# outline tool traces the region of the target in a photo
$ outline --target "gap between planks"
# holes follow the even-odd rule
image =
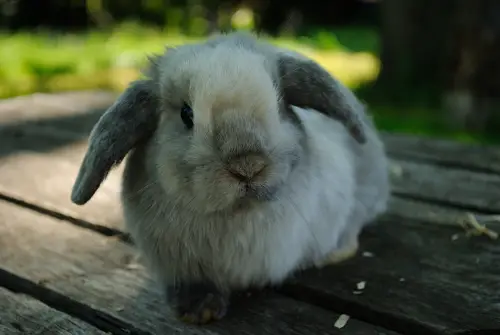
[[[468,211],[462,208],[441,206],[436,204],[430,204],[417,198],[403,197],[391,197],[388,211],[380,218],[389,217],[398,220],[402,220],[409,219],[420,222],[426,222],[430,224],[434,224],[452,226],[456,227],[456,236],[464,232],[463,227],[463,223],[467,218],[467,214],[471,214],[479,218],[488,218],[488,215],[484,216],[482,212]],[[95,223],[82,219],[70,216],[26,201],[22,199],[18,199],[11,196],[0,193],[0,200],[7,202],[55,219],[62,220],[68,223],[97,233],[107,237],[114,237],[120,239],[122,242],[133,245],[133,241],[127,232],[118,228],[109,227],[101,224]],[[500,234],[500,223],[493,221],[488,225],[495,228]]]
[[[123,164],[113,170],[90,201],[84,206],[78,206],[70,203],[70,192],[87,145],[78,141],[48,153],[39,152],[37,147],[42,146],[44,141],[54,141],[54,136],[46,134],[42,136],[29,135],[13,138],[0,132],[0,138],[4,144],[0,149],[0,193],[4,199],[56,217],[60,217],[80,225],[92,227],[106,235],[120,234],[115,227],[120,225],[121,212],[118,197],[121,174],[123,170]],[[415,163],[391,160],[391,179],[394,196],[400,203],[404,201],[426,203],[446,207],[452,210],[467,210],[484,214],[493,214],[500,213],[500,202],[497,196],[500,192],[500,176],[494,176],[440,168]],[[18,154],[2,156],[5,150],[18,152]],[[57,145],[61,145],[60,140],[55,140]],[[52,192],[45,192],[48,187]]]
[[[0,299],[2,307],[0,310],[0,334],[11,335],[31,334],[32,335],[54,334],[61,335],[102,335],[109,334],[102,331],[87,323],[83,322],[78,319],[52,308],[44,303],[34,299],[30,296],[23,293],[19,294],[0,287]],[[0,268],[0,276],[3,274]]]
[[[449,206],[453,206],[457,209],[468,205],[469,198],[459,197],[452,198],[452,201],[447,201],[446,196],[446,192],[439,193],[439,185],[435,185],[438,193],[438,197],[425,197],[425,193],[429,191],[429,186],[432,186],[428,179],[422,179],[422,174],[417,174],[412,176],[412,172],[416,169],[405,169],[410,171],[410,179],[414,181],[413,186],[408,189],[408,184],[399,184],[399,191],[398,186],[396,182],[396,191],[401,197],[393,199],[400,204],[406,204],[406,207],[410,207],[407,201],[416,200],[422,200],[420,201],[412,201],[413,204],[419,204],[421,209],[427,208],[438,207],[438,211],[443,211],[443,208],[439,206],[435,206],[432,204],[446,204]],[[57,210],[61,204],[57,201],[50,206],[45,206],[45,203],[40,204],[33,204],[30,202],[25,201],[21,198],[17,198],[7,193],[5,199],[13,202],[19,204],[23,203],[34,210],[55,216],[59,215],[58,219],[72,221],[72,223],[85,227],[98,230],[105,225],[94,224],[93,222],[99,222],[99,220],[82,220],[78,218],[78,215],[74,217],[66,214],[60,214]],[[397,214],[402,218],[406,217],[423,216],[421,211],[412,211],[409,215],[400,209],[400,207],[395,207]],[[81,136],[75,136],[70,132],[59,134],[60,138],[76,140],[85,138]],[[481,203],[477,204],[469,205],[468,209],[477,209],[482,210],[490,208],[488,203],[485,204]],[[52,133],[53,128],[50,132],[39,127],[33,127],[32,131],[40,135],[47,136],[47,134]],[[106,227],[100,233],[111,235],[119,234],[119,229],[114,230],[114,228]],[[481,181],[480,185],[486,185],[481,179],[487,174],[471,174],[478,177],[469,185],[474,185],[474,181]],[[435,168],[427,169],[427,175],[435,175],[435,171],[442,172],[445,170],[438,167],[437,170]],[[458,174],[458,176],[451,176],[448,180],[452,182],[456,182],[466,174]],[[427,166],[422,164],[414,164],[414,162],[403,162],[404,164],[415,167]],[[98,200],[97,203],[104,204],[102,208],[109,208],[110,203],[105,201],[103,202]],[[450,222],[449,220],[445,220],[440,217],[436,220],[441,223],[443,221]],[[61,186],[70,187],[70,183],[56,185]],[[413,155],[413,157],[417,157],[418,161],[422,157]],[[401,152],[409,152],[405,149],[401,149]],[[424,203],[430,199],[431,203]],[[480,199],[482,203],[486,200]],[[493,206],[493,208],[498,208],[497,206]],[[106,228],[112,229],[107,231]],[[73,164],[76,160],[72,160]],[[406,188],[401,186],[401,185],[406,186]],[[405,170],[403,166],[403,172]],[[109,186],[109,179],[108,181],[107,180]],[[429,159],[428,157],[424,159]],[[91,210],[90,212],[95,212]],[[431,160],[435,158],[431,158]]]
[[[311,270],[303,271],[278,290],[283,294],[327,308],[341,309],[348,313],[354,313],[367,322],[375,321],[382,326],[390,325],[394,329],[405,333],[404,328],[412,329],[408,334],[460,334],[465,331],[475,335],[494,329],[500,334],[500,271],[496,265],[500,259],[500,247],[497,242],[481,237],[451,239],[454,230],[449,226],[440,226],[423,223],[382,219],[375,225],[366,228],[362,236],[359,255],[343,263],[319,271]],[[356,286],[361,282],[365,283],[363,290],[359,290]]]
[[[91,128],[103,111],[89,111],[80,106],[93,107],[100,106],[105,107],[112,101],[113,95],[101,93],[81,92],[72,94],[40,95],[0,103],[0,111],[4,105],[0,120],[9,121],[0,127],[0,139],[3,145],[0,149],[0,193],[4,199],[56,216],[60,216],[69,221],[96,229],[107,235],[119,234],[115,227],[120,214],[118,199],[118,186],[123,164],[113,170],[89,203],[82,207],[70,203],[70,191],[86,148],[86,139]],[[500,192],[500,176],[446,168],[391,158],[391,172],[394,196],[402,200],[425,202],[454,209],[463,209],[484,214],[493,214],[500,213],[500,202],[497,196]],[[428,139],[421,139],[402,135],[384,134],[390,151],[407,153],[415,151],[415,155],[434,155]],[[458,160],[464,160],[462,156],[456,154],[463,145],[437,141],[439,156],[454,157]],[[495,164],[495,157],[500,156],[499,151],[477,149],[487,155],[487,164]],[[63,109],[71,99],[83,102],[75,111]],[[470,156],[476,146],[467,146],[466,154]],[[473,156],[477,162],[482,162],[477,153]],[[44,192],[47,187],[52,188],[50,193]],[[448,149],[452,154],[445,154]],[[51,110],[43,106],[51,106]]]
[[[397,133],[382,132],[382,137],[388,154],[398,159],[419,163],[423,163],[447,168],[467,170],[468,171],[496,175],[500,174],[500,151],[497,146],[476,144],[462,143],[452,140]]]
[[[62,315],[66,314],[89,324],[109,334],[126,335],[147,335],[148,333],[137,329],[123,321],[101,312],[55,291],[46,288],[22,277],[18,276],[0,268],[0,286],[14,293],[27,295],[52,308],[61,312]],[[3,312],[9,312],[6,305]],[[12,311],[9,311],[16,314],[16,310]],[[20,329],[24,325],[20,323]]]
[[[404,329],[410,326],[413,330],[412,334],[421,334],[425,330],[424,334],[448,334],[440,331],[442,329],[435,325],[433,327],[433,322],[437,322],[435,320],[429,323],[429,325],[423,324],[415,320],[409,319],[405,316],[405,313],[401,314],[398,310],[402,308],[405,309],[405,307],[393,302],[389,302],[389,308],[387,303],[383,303],[381,307],[385,307],[378,311],[377,308],[372,305],[368,299],[368,304],[362,300],[356,301],[356,297],[352,295],[351,291],[347,289],[348,297],[345,296],[346,292],[342,288],[340,292],[329,293],[325,294],[324,292],[309,288],[305,289],[303,285],[299,282],[298,284],[292,282],[294,285],[285,285],[283,289],[279,290],[279,292],[294,298],[297,299],[303,299],[303,301],[314,304],[318,304],[322,307],[327,308],[335,312],[346,313],[351,314],[353,317],[366,322],[395,330],[407,334],[411,333],[405,333]],[[370,250],[375,252],[377,257],[385,258],[381,253],[385,252],[384,249],[379,249],[383,245],[384,248],[392,249],[395,240],[386,240],[383,235],[378,234],[376,237],[372,236],[369,244],[368,243],[368,248],[374,248]],[[350,286],[354,287],[356,279],[357,280],[367,279],[364,276],[360,277],[359,268],[358,270],[354,269],[353,271],[346,271],[346,273],[352,272],[354,278],[347,278],[338,274],[334,275],[335,281],[341,284],[345,288],[346,283],[350,283]],[[426,244],[431,242],[434,237],[434,233],[432,229],[439,229],[441,241],[433,242],[436,245],[445,245],[446,241],[450,241],[449,237],[442,240],[442,231],[443,227],[435,226],[432,225],[428,228],[431,229],[430,234],[425,234],[417,239],[422,243]],[[83,236],[78,239],[84,243],[84,244],[91,240],[96,241],[101,241],[101,243],[107,243],[102,241],[108,240],[113,244],[110,247],[114,254],[116,248],[118,250],[125,247],[119,243],[115,243],[115,239],[111,238],[97,237],[101,235],[95,235],[93,237],[84,238]],[[404,240],[405,237],[410,245],[417,242],[411,239],[416,237],[416,231],[414,231],[404,224],[396,231],[396,235],[399,233]],[[31,222],[39,221],[36,225],[41,227],[46,224],[50,226],[53,224],[49,217],[35,217],[31,220],[25,220],[23,215],[22,217],[24,222]],[[418,244],[413,247],[415,252],[421,252],[418,250],[423,250],[423,255],[420,260],[426,260],[429,252],[439,254],[439,253],[431,249],[426,251],[427,246]],[[56,238],[57,234],[66,230],[67,229],[80,229],[72,226],[64,222],[59,222],[57,229],[58,233],[50,234]],[[369,284],[371,286],[376,285],[377,281],[380,281],[379,285],[387,285],[387,279],[383,279],[387,274],[381,273],[383,277],[370,279]],[[32,216],[36,214],[24,209],[13,206],[13,211],[18,211],[24,215],[28,215],[29,212]],[[413,256],[407,259],[409,260],[403,262],[411,264],[414,263],[418,266],[418,259]],[[75,259],[71,261],[79,265],[83,265],[83,263],[89,263],[84,260],[79,260],[75,254]],[[110,258],[110,262],[115,262],[116,260],[114,255],[104,251],[102,252],[108,256],[103,256]],[[402,264],[397,264],[391,271],[398,271],[398,267],[400,270]],[[76,241],[68,241],[61,244],[65,245],[73,245]],[[402,257],[405,257],[405,252],[401,251],[400,247],[395,249],[398,253],[402,253]],[[42,274],[41,282],[51,282]],[[432,317],[424,310],[424,312],[420,311],[426,318]],[[463,255],[458,257],[461,258],[461,262],[469,262]],[[461,289],[454,288],[450,286],[449,290],[459,292]],[[322,304],[315,300],[315,297],[321,296]],[[38,241],[42,241],[47,238],[42,236],[35,239]],[[411,300],[418,299],[419,292],[415,292],[416,296],[412,297]],[[432,258],[426,261],[435,262],[441,262],[441,260],[432,260]],[[43,268],[55,268],[49,264],[48,264]],[[484,317],[486,321],[491,322],[488,315]],[[376,276],[377,269],[370,269]],[[381,244],[377,247],[373,246],[373,242]],[[453,258],[449,258],[449,263],[453,265]],[[376,299],[383,302],[384,298],[383,296]],[[21,244],[29,245],[31,241],[27,241]],[[90,245],[87,247],[94,249],[100,249]],[[400,303],[408,304],[408,301],[400,301]],[[463,303],[457,306],[465,306],[468,304],[461,302]],[[114,284],[107,284],[108,287],[114,287]],[[397,279],[392,278],[390,281],[397,282]],[[468,258],[470,263],[470,258],[475,256],[471,254]],[[405,276],[408,277],[408,268],[405,273]],[[58,287],[58,282],[54,283],[54,287]],[[304,297],[304,292],[308,292],[307,297]],[[75,253],[74,249],[69,251],[69,253]],[[41,276],[39,272],[35,271],[37,276]],[[363,247],[366,247],[365,242],[367,241],[363,241]],[[21,232],[20,232],[22,236],[28,235]],[[57,240],[52,243],[58,245]],[[432,276],[436,276],[436,273],[431,273]],[[56,228],[48,228],[51,230],[56,230]],[[88,230],[83,230],[82,235]],[[95,272],[95,270],[90,269],[90,272]],[[491,247],[487,243],[485,247]],[[436,306],[437,310],[442,307]],[[33,231],[37,229],[28,228]],[[62,276],[57,274],[56,278]],[[5,219],[2,221],[6,222],[9,221]],[[447,257],[444,253],[442,257]],[[417,271],[414,269],[409,272]],[[153,299],[155,298],[149,297],[148,299]],[[76,275],[80,274],[79,270]],[[15,226],[20,230],[19,226]],[[449,234],[451,237],[451,229]],[[99,254],[102,250],[98,250]],[[22,252],[18,252],[18,254],[22,254]],[[134,279],[139,282],[141,280]],[[481,313],[480,309],[477,313]],[[64,251],[65,255],[68,252]],[[47,255],[42,257],[47,258]],[[426,239],[429,241],[422,241]],[[424,301],[420,303],[427,303]],[[89,234],[93,234],[90,231]],[[33,260],[34,263],[37,260]],[[100,260],[101,263],[104,260]],[[23,264],[23,261],[19,262]],[[366,268],[366,265],[362,266]],[[403,296],[405,294],[403,290]],[[95,305],[95,302],[91,303]],[[479,307],[478,305],[473,307]],[[435,316],[439,318],[439,315]],[[449,334],[455,334],[454,332]],[[455,322],[457,321],[451,320]]]
[[[397,335],[398,333],[351,318],[343,330],[333,326],[339,314],[265,290],[248,297],[242,297],[238,304],[233,305],[228,317],[217,323],[202,327],[189,326],[181,323],[169,314],[157,289],[152,285],[145,269],[134,261],[135,250],[117,239],[106,237],[46,216],[42,216],[17,206],[0,201],[0,243],[5,246],[0,254],[0,265],[5,270],[0,271],[0,286],[6,286],[11,290],[25,292],[62,311],[67,311],[93,325],[116,334],[149,334],[178,333],[198,335],[229,335],[240,333],[260,335],[280,333],[291,334],[341,334],[345,332],[355,335]]]

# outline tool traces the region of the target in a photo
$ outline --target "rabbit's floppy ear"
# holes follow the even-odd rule
[[[280,53],[278,60],[278,72],[280,79],[280,85],[284,100],[288,104],[303,108],[310,108],[316,110],[340,121],[348,130],[358,143],[366,143],[366,136],[361,118],[360,111],[356,110],[362,105],[356,100],[346,95],[348,89],[341,87],[340,83],[318,64],[312,60],[299,55],[296,56]]]
[[[149,80],[138,80],[131,83],[127,88],[100,118],[91,131],[89,138],[89,145],[72,189],[71,198],[72,202],[79,205],[83,205],[90,200],[113,167],[121,162],[129,151],[140,141],[152,134],[157,124],[157,112],[158,102],[153,89],[153,83]]]

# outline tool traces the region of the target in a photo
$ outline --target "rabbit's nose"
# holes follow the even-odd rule
[[[262,172],[266,168],[267,164],[267,160],[263,156],[256,154],[251,154],[249,155],[243,155],[231,158],[227,163],[226,167],[229,173],[230,173],[237,179],[241,181],[246,182],[250,180]]]

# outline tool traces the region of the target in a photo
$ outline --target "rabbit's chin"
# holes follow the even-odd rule
[[[203,214],[248,210],[267,202],[271,202],[278,199],[280,192],[285,184],[292,167],[285,162],[281,161],[262,178],[249,183],[245,183],[237,180],[226,171],[219,169],[211,169],[208,171],[202,167],[193,171],[193,175],[189,178],[181,179],[174,178],[174,174],[168,174],[168,169],[163,170],[163,176],[161,184],[168,198],[170,203],[176,203],[177,208],[182,207],[188,211]]]
[[[197,183],[195,179],[194,184],[193,191],[191,195],[190,209],[196,211],[208,214],[218,212],[228,212],[246,210],[254,208],[266,202],[270,202],[277,199],[283,183],[281,180],[275,180],[264,183],[253,183],[247,184],[232,180],[219,180],[209,184],[205,182]]]

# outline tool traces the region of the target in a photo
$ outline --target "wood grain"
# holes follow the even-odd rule
[[[100,116],[113,102],[118,94],[102,91],[77,91],[46,94],[35,94],[7,99],[0,101],[0,128],[8,126],[12,129],[34,125],[76,133],[86,136]],[[429,138],[406,134],[400,134],[381,132],[382,137],[388,152],[393,157],[400,160],[421,162],[473,171],[497,174],[500,173],[500,148],[495,146],[464,143],[443,139]]]
[[[14,132],[9,129],[0,130],[0,190],[1,194],[36,206],[42,209],[46,210],[79,220],[83,220],[82,224],[99,225],[106,227],[121,227],[121,210],[118,202],[119,198],[120,179],[123,168],[123,164],[112,171],[91,200],[84,206],[79,206],[72,203],[70,199],[70,193],[87,146],[86,138],[74,133],[61,132],[57,130],[48,131],[37,126],[30,126]]]
[[[119,178],[122,167],[114,170],[91,201],[84,207],[73,205],[69,199],[70,190],[85,150],[88,132],[112,98],[105,94],[95,101],[92,94],[86,93],[77,97],[69,95],[60,100],[55,95],[44,95],[2,103],[0,109],[0,194],[12,204],[0,203],[0,244],[9,246],[0,250],[0,266],[32,281],[21,287],[42,298],[52,290],[68,296],[67,306],[76,306],[78,301],[97,317],[88,320],[130,330],[134,333],[164,331],[192,334],[231,334],[245,328],[248,334],[262,334],[278,332],[302,334],[315,333],[336,334],[341,332],[332,327],[338,315],[304,303],[298,305],[292,300],[268,292],[245,301],[246,308],[237,309],[225,322],[201,330],[180,324],[167,315],[144,270],[133,263],[134,250],[117,240],[102,235],[120,235],[121,215],[118,203]],[[384,139],[395,166],[392,176],[395,196],[391,200],[391,208],[380,225],[366,230],[360,247],[366,252],[344,264],[329,267],[323,271],[309,271],[286,285],[280,292],[312,303],[408,334],[449,334],[500,331],[498,264],[500,253],[498,243],[487,239],[465,239],[457,222],[467,210],[489,213],[500,212],[499,191],[499,155],[496,149],[385,134]],[[351,334],[391,334],[383,330],[352,319],[342,331]],[[49,289],[43,295],[32,282]],[[366,288],[360,291],[355,286],[366,281]],[[99,231],[100,235],[75,225]],[[59,221],[39,213],[57,217]],[[11,204],[29,207],[32,211]],[[21,285],[12,280],[9,285]]]
[[[0,101],[0,126],[41,125],[87,135],[92,127],[104,110],[110,106],[117,97],[116,93],[101,91],[77,91],[46,94],[35,94],[7,99]],[[381,132],[383,140],[390,155],[398,159],[428,163],[480,172],[500,173],[500,150],[497,146],[462,143],[450,140],[433,138],[404,134]]]
[[[123,226],[121,210],[119,203],[120,176],[123,170],[123,163],[113,170],[92,199],[84,206],[77,206],[70,201],[70,192],[86,148],[86,136],[66,130],[48,129],[37,125],[14,130],[7,127],[0,130],[0,195],[5,199],[36,208],[43,212],[48,212],[88,227],[92,227],[107,235],[119,235]],[[426,212],[411,205],[416,199],[421,203],[428,203],[428,207],[445,204],[452,212],[453,208],[463,211],[490,213],[500,213],[500,176],[476,172],[471,172],[420,163],[392,160],[392,172],[391,177],[395,199],[398,205],[391,207],[389,212],[411,218],[420,217]]]
[[[81,129],[86,132],[97,119],[99,114],[113,103],[117,96],[115,93],[103,91],[90,90],[88,91],[83,91],[52,93],[48,94],[44,93],[39,93],[0,100],[0,126],[31,125],[29,124],[50,125],[60,128],[66,128]]]
[[[381,217],[396,218],[402,220],[409,219],[429,224],[436,224],[454,226],[458,227],[467,218],[468,213],[474,214],[476,218],[481,218],[483,216],[473,211],[467,211],[457,208],[450,208],[417,200],[406,199],[393,196],[390,200],[390,211]],[[500,228],[500,222],[494,222],[488,222],[488,224],[491,228],[498,229]]]
[[[6,274],[0,276],[0,286],[9,285],[11,290],[26,290],[39,299],[47,299],[53,304],[60,304],[74,313],[80,313],[79,317],[87,322],[101,322],[100,326],[124,330],[118,334],[125,334],[128,328],[132,334],[157,334],[170,333],[223,335],[243,332],[247,334],[342,334],[346,332],[353,335],[378,334],[395,335],[396,333],[352,319],[343,330],[332,327],[339,314],[268,292],[262,292],[250,297],[244,297],[233,306],[227,318],[220,322],[203,328],[187,326],[172,318],[166,309],[158,292],[151,283],[144,268],[134,261],[134,249],[116,239],[107,237],[17,206],[0,201],[0,267],[14,274],[28,279],[32,284],[14,280]],[[70,297],[65,300],[49,295],[48,289]],[[76,308],[71,300],[83,303],[84,307]],[[33,283],[39,284],[45,290],[34,288]]]
[[[0,139],[3,144],[0,149],[0,193],[54,211],[60,211],[67,216],[104,226],[113,227],[121,222],[120,211],[116,205],[118,194],[119,177],[123,168],[123,164],[113,171],[90,202],[84,207],[74,205],[69,200],[69,194],[80,164],[86,149],[86,139],[92,127],[108,105],[112,102],[115,95],[99,92],[78,92],[72,93],[37,95],[6,100],[0,104]],[[494,148],[462,144],[441,140],[433,141],[408,135],[383,134],[389,152],[393,157],[393,164],[401,174],[392,173],[395,196],[487,213],[499,213],[500,201],[497,196],[500,190],[500,175],[480,172],[485,169],[455,164],[439,166],[435,164],[437,159],[464,161],[490,166],[495,165],[500,158],[500,152]],[[411,155],[426,155],[434,159],[413,159]],[[49,183],[52,190],[50,194],[42,192]],[[90,213],[100,213],[98,217],[89,217]],[[461,168],[471,168],[472,172]],[[34,171],[33,166],[40,167]]]
[[[26,295],[14,293],[0,287],[0,299],[1,303],[0,314],[0,334],[17,335],[45,335],[102,335],[107,334],[94,327],[46,305]]]
[[[400,160],[413,161],[438,165],[443,167],[458,168],[471,171],[496,174],[500,174],[500,149],[496,146],[464,143],[460,143],[450,140],[439,139],[403,134],[393,134],[385,132],[382,135],[388,154]]]
[[[467,238],[457,227],[427,224],[408,220],[399,221],[383,221],[378,225],[371,227],[364,232],[358,256],[342,264],[328,267],[321,271],[306,271],[299,275],[284,288],[283,292],[295,298],[315,303],[326,308],[342,309],[367,321],[383,325],[389,324],[395,329],[408,334],[456,334],[462,332],[474,334],[484,330],[497,330],[500,335],[500,270],[500,244],[487,238],[479,237]],[[361,282],[365,282],[365,288],[361,290],[356,285]]]
[[[487,213],[500,213],[500,175],[496,175],[455,169],[412,162],[397,160],[392,160],[393,166],[398,168],[400,173],[393,173],[391,178],[393,191],[394,195],[401,197],[411,198],[448,206],[460,207],[466,209]]]

